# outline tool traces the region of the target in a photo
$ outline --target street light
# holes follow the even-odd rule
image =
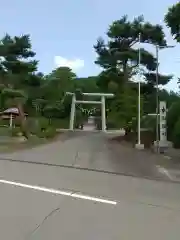
[[[156,138],[157,152],[159,152],[159,86],[158,88],[159,82],[159,50],[162,50],[168,48],[172,48],[176,47],[172,45],[168,45],[162,46],[156,45],[156,58],[157,62],[156,69]]]
[[[138,62],[139,74],[138,89],[138,142],[136,146],[137,148],[142,149],[145,147],[143,146],[145,145],[141,144],[141,125],[140,127],[141,120],[141,87],[140,76],[140,72],[141,56],[141,50],[140,46],[141,40],[141,35],[139,32],[139,43],[138,58]]]

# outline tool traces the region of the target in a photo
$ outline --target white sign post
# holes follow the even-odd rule
[[[167,134],[166,119],[167,112],[166,103],[165,101],[160,101],[159,107],[160,119],[160,146],[165,147],[167,144]]]

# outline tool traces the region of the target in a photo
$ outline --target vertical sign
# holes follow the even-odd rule
[[[164,101],[160,101],[159,107],[160,117],[160,141],[165,142],[167,141],[167,135],[166,120],[166,115],[167,111],[166,106],[166,102]]]

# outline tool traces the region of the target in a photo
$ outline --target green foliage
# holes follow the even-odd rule
[[[155,86],[156,84],[156,73],[150,72],[149,73],[145,73],[144,75],[148,84],[151,86]],[[161,85],[165,85],[171,80],[173,76],[171,75],[163,75],[159,74],[158,77],[158,84]]]
[[[56,129],[51,126],[49,126],[46,130],[42,131],[39,131],[37,134],[38,137],[41,138],[48,138],[46,139],[51,138],[55,137],[56,133]]]
[[[53,118],[52,120],[51,118],[50,125],[51,125],[55,128],[58,129],[59,127],[59,129],[61,128],[64,129],[62,128],[67,129],[69,128],[69,123],[70,119],[68,118]]]
[[[12,136],[11,129],[10,130],[9,126],[2,124],[4,125],[0,125],[0,135],[1,137],[4,136],[2,137],[7,136]]]
[[[179,117],[175,124],[172,134],[172,138],[173,144],[175,148],[180,148],[180,119]]]
[[[101,91],[106,92],[112,92],[116,95],[112,101],[108,101],[107,105],[110,110],[108,117],[112,122],[116,122],[116,125],[123,127],[132,121],[132,117],[137,117],[138,84],[132,81],[137,74],[141,69],[141,74],[144,78],[145,82],[141,84],[141,99],[142,113],[140,114],[155,112],[156,110],[156,72],[157,62],[156,57],[145,49],[141,47],[141,65],[139,70],[139,49],[135,48],[135,46],[139,41],[139,33],[141,42],[142,43],[154,45],[166,45],[165,35],[162,26],[156,24],[154,25],[144,20],[143,16],[139,16],[132,21],[129,21],[127,16],[123,16],[120,20],[114,21],[109,27],[107,33],[108,41],[106,42],[101,38],[98,39],[96,45],[94,46],[97,56],[96,64],[103,68],[103,71],[98,75],[97,84]],[[163,75],[159,74],[158,78],[159,85],[166,85],[171,80],[172,76],[170,75]]]
[[[51,138],[55,136],[56,132],[56,128],[53,124],[48,121],[50,120],[44,117],[39,117],[41,118],[37,118],[31,119],[31,133],[38,136],[38,137],[43,138]]]
[[[51,126],[52,127],[48,127],[45,132],[45,137],[47,138],[51,138],[55,137],[56,133],[56,129],[55,128]]]
[[[84,116],[81,110],[79,109],[76,110],[75,123],[75,127],[78,128],[82,123],[83,125],[84,117]]]
[[[167,26],[170,28],[171,32],[172,35],[177,42],[180,42],[180,2],[179,2],[175,4],[170,7],[169,8],[167,13],[166,14],[164,19]]]
[[[119,122],[112,119],[109,120],[108,118],[106,124],[107,130],[111,129],[115,129],[119,128],[118,123]]]
[[[117,94],[115,98],[109,106],[110,110],[108,114],[108,119],[113,122],[115,121],[119,127],[125,127],[128,122],[132,121],[132,118],[137,116],[138,111],[137,106],[138,108],[138,97],[136,91],[127,86],[125,90],[124,88],[124,91]],[[141,99],[141,106],[143,106],[143,99]],[[141,110],[143,110],[142,107]]]
[[[21,131],[20,127],[15,127],[11,129],[11,135],[14,137],[20,136],[18,135],[22,132]]]
[[[82,100],[83,99],[82,90],[80,88],[76,88],[78,89],[75,89],[75,93],[77,101],[78,100]]]
[[[180,117],[180,100],[178,101],[173,103],[169,109],[168,111],[167,118],[168,133],[168,137],[171,141],[172,137],[172,135],[174,131],[175,125]]]
[[[157,61],[155,56],[144,48],[141,48],[141,65],[139,70],[138,61],[139,52],[136,45],[139,40],[139,32],[141,35],[141,43],[156,45],[166,45],[165,35],[162,26],[145,21],[142,15],[130,21],[126,15],[117,20],[112,22],[109,26],[107,33],[107,42],[100,37],[94,47],[97,54],[96,64],[103,69],[98,76],[91,76],[84,78],[79,78],[69,67],[60,67],[55,69],[47,75],[37,71],[38,67],[38,61],[34,58],[36,53],[32,51],[31,40],[29,35],[15,36],[5,35],[0,42],[0,106],[1,110],[10,107],[15,106],[22,110],[18,125],[24,133],[26,127],[23,111],[28,112],[28,119],[34,119],[30,125],[29,120],[27,125],[30,133],[45,137],[52,136],[55,128],[65,128],[69,127],[69,119],[72,97],[66,95],[66,92],[75,92],[77,99],[89,100],[89,96],[83,96],[81,92],[100,92],[115,93],[115,98],[107,100],[106,106],[109,110],[107,113],[107,128],[120,128],[136,122],[132,119],[137,119],[138,84],[132,80],[141,69],[141,74],[145,81],[141,85],[141,116],[150,113],[154,113],[156,109],[156,76],[155,72],[157,65]],[[169,93],[164,90],[159,90],[159,100],[166,100],[169,109],[168,118],[168,132],[172,133],[175,124],[179,117],[178,113],[180,104],[174,105],[174,103],[179,101],[179,95],[174,93]],[[171,28],[171,32],[177,41],[179,41],[180,23],[180,4],[178,3],[170,8],[165,18],[166,24]],[[87,119],[87,115],[78,109],[84,107],[80,104],[77,108],[75,123],[77,126],[83,123]],[[172,76],[159,74],[158,78],[159,85],[165,85],[171,80]],[[149,120],[143,120],[142,125],[154,129],[154,123]],[[98,128],[101,128],[100,114],[100,108],[96,112],[97,117],[96,121]],[[89,110],[95,106],[87,105],[85,109]],[[91,100],[100,100],[95,97],[91,97]],[[137,128],[137,121],[133,128]]]
[[[49,126],[49,120],[47,118],[43,117],[39,118],[38,119],[38,124],[41,131],[45,131]]]
[[[166,45],[165,34],[164,34],[162,26],[158,25],[153,25],[149,22],[145,22],[143,16],[136,17],[132,22],[129,21],[127,16],[123,16],[120,20],[114,21],[109,27],[107,31],[108,41],[107,45],[104,40],[101,38],[98,39],[97,43],[94,47],[96,52],[98,56],[95,63],[102,67],[104,70],[103,74],[105,78],[105,84],[108,85],[109,81],[114,81],[120,85],[124,85],[133,75],[137,73],[138,62],[139,50],[134,48],[134,46],[139,40],[139,34],[141,34],[141,41],[142,43],[158,45]],[[144,49],[141,49],[141,64],[144,68],[146,74],[153,74],[153,72],[156,68],[156,59],[151,53]],[[166,84],[170,78],[161,77],[162,81]],[[152,82],[151,76],[146,78],[146,80]],[[102,83],[102,75],[100,75],[100,80]]]
[[[36,134],[37,137],[40,138],[45,138],[46,134],[45,135],[45,131],[41,131],[39,130]]]
[[[0,66],[0,82],[3,87],[3,91],[1,87],[1,99],[4,105],[7,100],[11,100],[11,103],[19,109],[19,113],[21,121],[21,130],[24,136],[28,138],[28,133],[25,122],[25,118],[23,108],[23,106],[26,101],[28,97],[28,92],[26,87],[29,83],[29,80],[36,75],[35,72],[37,70],[37,66],[38,62],[35,60],[30,59],[35,56],[35,52],[31,51],[31,43],[29,35],[23,35],[19,37],[15,36],[14,38],[7,34],[0,40],[0,59],[1,57]]]
[[[74,89],[75,79],[76,75],[72,72],[72,70],[66,67],[62,67],[54,70],[47,76],[46,77],[46,83],[43,88],[43,97],[46,98],[47,98],[52,101],[60,101],[64,96],[66,92],[75,90]]]
[[[16,97],[20,98],[23,97],[21,98],[25,97],[25,93],[22,91],[14,89],[9,88],[5,88],[4,90],[3,88],[2,94],[5,95],[10,98],[15,98],[13,97],[17,98]]]
[[[148,115],[144,116],[143,115],[141,122],[141,128],[147,129],[148,130],[155,134],[156,134],[156,115],[154,116],[155,115],[151,116]]]
[[[81,89],[81,92],[99,92],[99,87],[98,89],[97,83],[98,77],[96,76],[90,76],[86,78],[77,78],[75,82],[75,89]]]
[[[62,109],[59,105],[58,107],[58,104],[55,103],[53,104],[50,105],[50,104],[46,106],[45,107],[43,110],[43,115],[47,118],[51,119],[52,118],[58,117],[59,115],[59,117],[63,115],[63,106]]]

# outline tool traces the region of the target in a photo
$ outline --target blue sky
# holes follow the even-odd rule
[[[143,14],[145,19],[154,23],[159,23],[163,24],[163,15],[167,12],[167,8],[178,1],[172,0],[165,0],[161,1],[153,0],[149,1],[141,0],[113,0],[109,1],[99,0],[68,0],[64,1],[58,0],[33,0],[29,1],[23,0],[8,0],[1,2],[0,14],[1,18],[0,25],[0,36],[3,36],[7,31],[10,35],[27,34],[31,35],[33,48],[37,53],[36,58],[40,61],[39,70],[47,73],[57,66],[57,61],[63,60],[64,63],[68,64],[70,59],[72,66],[77,67],[72,64],[72,60],[79,59],[80,68],[75,70],[78,76],[96,75],[101,70],[93,63],[96,57],[93,46],[99,36],[104,36],[109,24],[114,20],[119,19],[122,15],[127,14],[130,19],[139,15]],[[160,69],[162,73],[171,73],[175,75],[174,80],[166,87],[169,89],[177,90],[177,76],[180,76],[180,45],[173,49],[162,50],[160,53]],[[168,29],[164,28],[167,35],[168,44],[175,44],[170,35]],[[59,58],[54,57],[59,56]]]

